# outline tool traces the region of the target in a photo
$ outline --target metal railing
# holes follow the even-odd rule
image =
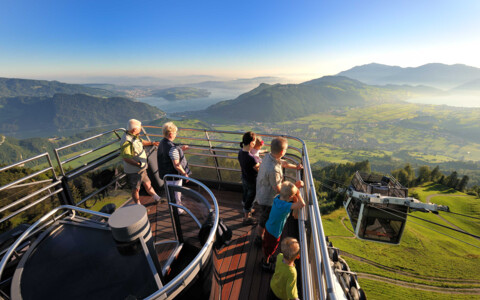
[[[202,183],[196,179],[183,177],[178,175],[166,175],[181,179],[186,179],[202,188],[210,198],[213,208],[207,200],[199,194],[198,201],[202,202],[209,211],[213,212],[213,225],[203,246],[193,260],[174,278],[146,299],[160,299],[173,298],[186,286],[195,279],[198,273],[207,262],[211,254],[217,226],[219,221],[219,210],[217,200],[211,191]],[[55,150],[56,155],[63,175],[57,178],[52,163],[48,159],[50,167],[38,171],[0,187],[0,191],[16,187],[21,183],[24,187],[30,185],[47,182],[46,180],[35,182],[37,183],[22,183],[48,171],[52,171],[54,183],[34,193],[28,195],[0,209],[4,211],[40,193],[40,192],[61,184],[69,175],[78,176],[97,166],[98,158],[92,160],[70,172],[64,172],[62,165],[69,162],[100,150],[113,143],[109,142],[99,147],[91,149],[64,161],[61,161],[57,150],[63,150],[93,139],[93,137],[60,148]],[[3,272],[7,264],[18,248],[26,239],[35,234],[41,229],[69,213],[79,212],[96,216],[103,218],[107,218],[111,215],[70,205],[64,205],[53,209],[46,213],[38,220],[24,231],[13,243],[9,248],[5,250],[0,265],[0,279],[2,279]],[[0,172],[8,170],[17,166],[45,157],[49,158],[48,153],[40,155],[6,167],[0,168]],[[179,206],[189,213],[196,223],[201,227],[200,223],[193,213],[185,207]],[[109,155],[103,157],[102,164],[114,159]],[[54,193],[50,193],[47,197],[59,193],[64,193],[65,189],[59,188]],[[93,195],[91,193],[77,205],[80,204]],[[8,216],[1,221],[3,221],[14,216],[20,212]],[[113,183],[111,182],[106,186],[98,190],[100,191]],[[99,137],[111,132],[107,132],[94,137]],[[69,193],[65,193],[64,197],[69,197]],[[27,210],[31,205],[19,211]],[[56,215],[59,212],[63,212],[60,216]],[[38,204],[39,200],[33,204]],[[169,205],[175,205],[173,202]],[[195,194],[199,192],[191,192]]]
[[[117,132],[121,132],[121,136],[125,133],[125,129],[121,128],[118,128],[98,134],[94,136],[69,144],[59,148],[54,148],[55,155],[57,159],[61,174],[64,176],[66,175],[64,168],[64,165],[72,162],[86,156],[97,152],[103,149],[120,141],[121,137]],[[104,144],[100,146],[85,150],[79,154],[66,159],[62,161],[61,158],[60,152],[67,149],[83,144],[87,142],[107,136],[112,133],[117,137],[111,141]],[[83,166],[75,168],[69,172],[72,177],[82,172],[89,165],[93,163],[100,165],[113,158],[119,155],[119,147],[114,147],[113,150],[97,158],[93,161],[84,164]]]
[[[164,175],[170,177],[170,178],[188,180],[202,188],[209,196],[213,204],[214,220],[212,228],[205,243],[202,247],[200,251],[190,263],[175,277],[159,290],[144,299],[172,299],[183,290],[183,287],[187,286],[195,277],[205,264],[206,264],[212,250],[217,226],[219,221],[219,207],[216,198],[209,188],[199,181],[195,179],[177,175],[171,175]],[[184,206],[180,205],[175,205],[173,201],[169,201],[169,205],[184,209],[196,222],[201,228],[201,225],[193,213]],[[197,200],[201,201],[210,211],[210,204],[201,195]]]
[[[26,195],[9,203],[5,203],[8,199],[2,198],[2,204],[6,204],[0,208],[0,213],[2,216],[0,223],[7,221],[23,212],[24,212],[33,207],[38,205],[47,199],[53,196],[63,192],[63,190],[60,186],[60,182],[56,174],[52,162],[48,153],[44,153],[34,157],[0,168],[0,175],[4,175],[7,171],[12,170],[17,167],[21,167],[28,163],[37,163],[46,159],[48,166],[17,179],[0,187],[0,193],[23,188],[28,187],[32,189],[32,191]],[[51,177],[51,179],[29,182],[42,175]],[[14,208],[23,204],[23,206],[17,210],[11,211]],[[27,203],[30,199],[34,202]],[[51,171],[51,175],[47,174]],[[41,186],[38,188],[35,186]],[[36,197],[40,195],[40,198]]]
[[[331,299],[344,298],[336,296],[334,285],[334,275],[331,267],[315,188],[306,143],[302,140],[292,136],[268,134],[258,134],[264,138],[268,147],[270,139],[281,136],[289,141],[288,151],[285,158],[291,162],[302,163],[304,168],[291,175],[285,174],[296,179],[302,179],[305,185],[302,191],[306,205],[299,213],[298,224],[301,253],[302,290],[304,299]],[[238,162],[237,155],[243,132],[239,132],[185,128],[179,128],[180,135],[175,139],[190,146],[190,150],[184,153],[191,161],[190,166],[207,170],[214,170],[213,175],[217,182],[240,183],[240,169]],[[62,182],[64,188],[57,187],[58,183],[51,186],[57,188],[56,192],[61,194],[67,199],[72,199],[67,182],[71,179],[97,167],[109,162],[119,156],[119,147],[112,146],[119,141],[121,137],[117,132],[125,133],[125,129],[115,129],[54,150],[62,176],[57,177],[47,153],[50,166],[47,170],[52,170],[55,182]],[[61,161],[59,152],[64,150],[112,133],[116,136],[113,140],[98,147],[94,147],[81,153]],[[63,166],[76,160],[110,147],[115,148],[67,172]],[[151,126],[144,126],[143,131],[148,140],[159,140],[162,136],[161,127]],[[150,298],[154,298],[163,293],[168,293],[175,285],[180,284],[180,279],[169,283]],[[198,261],[194,261],[180,274],[184,275],[198,267]],[[25,180],[18,180],[0,188],[0,191],[23,182]],[[81,203],[96,194],[92,193],[77,204]],[[202,174],[194,174],[194,177],[201,180]],[[26,160],[10,167],[27,162]],[[39,171],[29,177],[34,177]],[[117,178],[109,184],[116,182]],[[9,167],[3,167],[1,171]],[[237,177],[228,174],[236,174]],[[217,214],[219,209],[215,207]]]
[[[262,134],[256,134],[270,140],[276,137],[284,137],[289,141],[288,152],[284,158],[292,162],[301,162],[304,167],[303,171],[297,171],[295,177],[304,181],[303,195],[307,205],[299,213],[298,223],[301,252],[302,289],[304,299],[336,299],[344,298],[343,293],[340,298],[336,295],[333,270],[330,266],[327,243],[324,231],[309,159],[306,143],[298,138],[286,135]],[[188,128],[179,128],[179,134],[176,138],[175,142],[179,141],[190,146],[190,150],[202,151],[204,152],[192,152],[186,151],[185,155],[189,157],[200,156],[214,158],[214,166],[199,163],[189,164],[191,166],[216,170],[217,178],[219,182],[225,181],[221,175],[220,171],[241,172],[240,167],[225,167],[219,162],[219,158],[236,162],[238,161],[237,155],[241,139],[244,132],[237,132],[217,130],[211,130]],[[157,140],[163,137],[161,133],[161,127],[153,126],[144,126],[143,132],[151,140]],[[295,143],[300,146],[291,145]],[[265,145],[270,145],[267,141]],[[185,134],[186,131],[191,135]]]
[[[120,147],[119,142],[126,131],[122,128],[110,130],[76,142],[54,149],[55,154],[60,171],[62,175],[62,185],[67,194],[66,198],[67,200],[65,204],[69,204],[78,206],[84,203],[90,199],[98,195],[109,187],[117,182],[125,176],[124,174],[112,179],[108,184],[97,189],[77,202],[75,202],[68,186],[69,182],[78,177],[110,162],[120,156]],[[62,160],[61,151],[70,150],[74,147],[85,148],[81,146],[93,141],[104,142],[100,146],[90,147],[85,147],[88,149],[82,149],[80,153]],[[71,170],[66,171],[65,165],[76,163]],[[82,158],[87,160],[85,163],[78,162]],[[91,159],[86,158],[90,155]]]

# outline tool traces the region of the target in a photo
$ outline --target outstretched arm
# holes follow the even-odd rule
[[[159,142],[157,141],[152,141],[142,140],[143,147],[144,146],[153,146],[151,145],[158,146],[159,144]]]
[[[287,161],[282,161],[282,168],[296,169],[297,170],[303,169],[303,165],[301,163],[297,165],[286,162]]]
[[[293,217],[296,219],[298,219],[298,210],[304,207],[305,205],[303,198],[300,193],[300,190],[297,190],[297,194],[293,196],[294,198],[294,202],[291,207],[291,208],[293,211]]]

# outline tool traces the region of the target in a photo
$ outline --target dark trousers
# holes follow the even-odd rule
[[[243,205],[243,211],[246,213],[250,212],[252,208],[256,193],[256,183],[252,183],[246,182],[242,177],[243,197],[243,201],[242,199]]]

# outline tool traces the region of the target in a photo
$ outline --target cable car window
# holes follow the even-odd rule
[[[362,202],[358,199],[354,198],[353,197],[347,207],[347,213],[351,222],[354,232],[357,226],[358,218]]]
[[[365,222],[365,226],[362,226],[363,231],[360,232],[360,236],[365,239],[367,239],[392,243],[397,243],[401,235],[404,221],[394,220],[386,218],[372,217],[367,217]]]

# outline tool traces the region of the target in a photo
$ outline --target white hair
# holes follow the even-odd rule
[[[128,122],[127,127],[127,131],[130,131],[136,128],[141,128],[141,122],[135,119],[130,119]]]

